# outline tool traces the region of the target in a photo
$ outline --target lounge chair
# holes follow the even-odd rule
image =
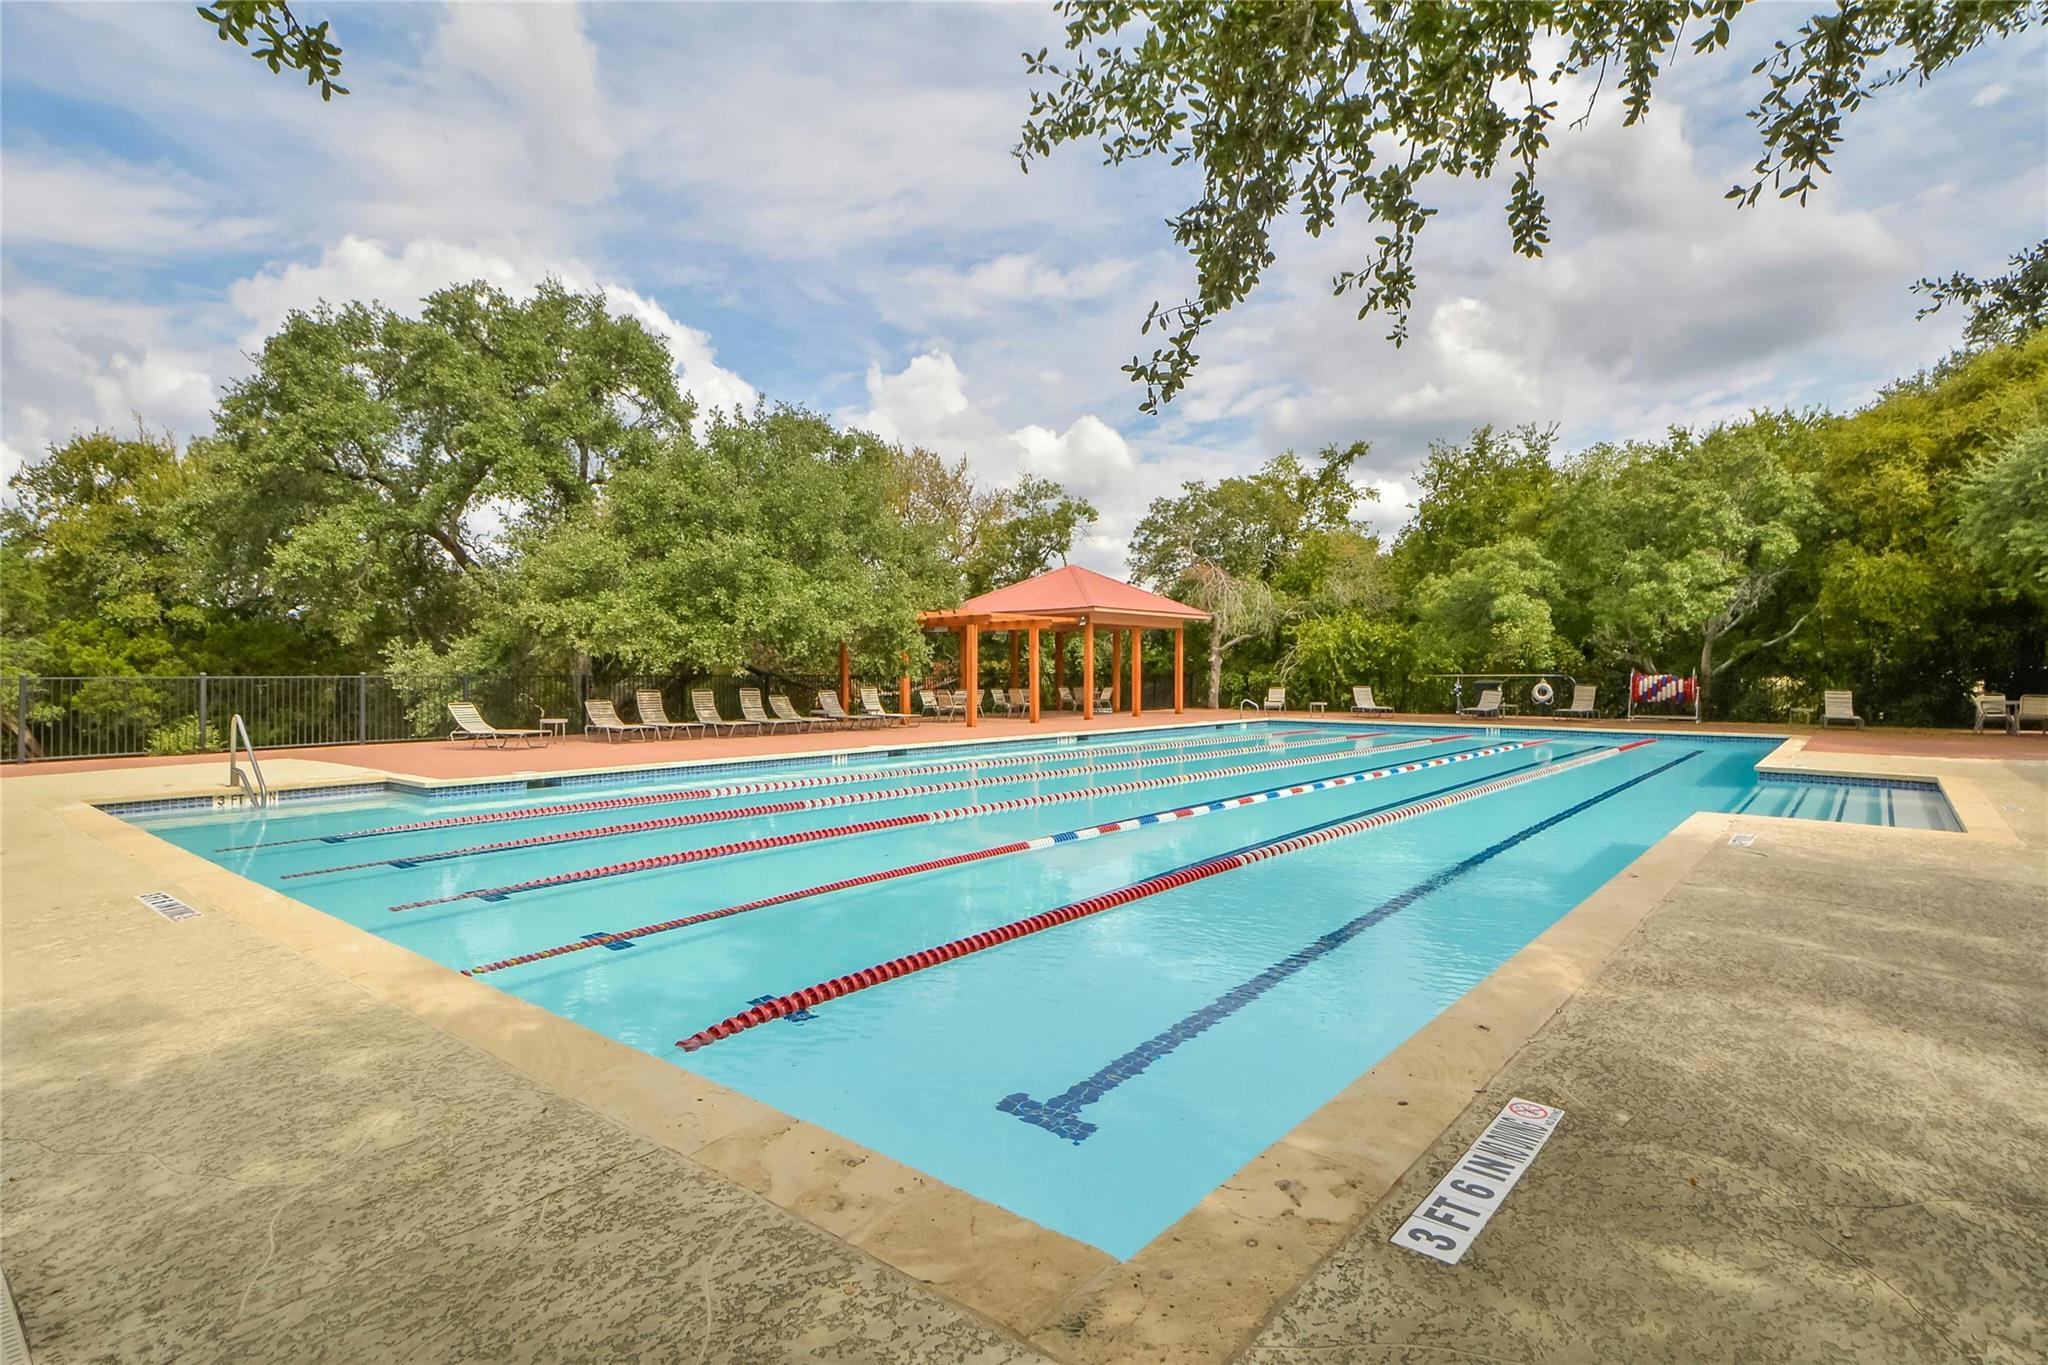
[[[1988,721],[1993,722],[2001,729],[2014,733],[2012,711],[2003,694],[1986,692],[1973,698],[1973,732],[1982,733]]]
[[[1852,690],[1825,690],[1823,694],[1824,705],[1821,720],[1823,729],[1831,722],[1852,723],[1858,729],[1864,728],[1865,720],[1854,713]]]
[[[877,688],[871,686],[859,688],[859,697],[863,716],[869,718],[879,718],[888,723],[909,723],[915,720],[914,714],[907,713],[901,714],[888,711],[882,702]]]
[[[727,720],[720,714],[713,692],[709,689],[693,689],[691,693],[692,708],[699,723],[705,726],[708,731],[715,735],[722,729],[726,734],[737,734],[741,727],[752,722]]]
[[[1353,701],[1351,709],[1354,713],[1376,714],[1381,713],[1391,713],[1393,708],[1379,704],[1375,700],[1372,687],[1368,685],[1354,685],[1353,690]]]
[[[784,721],[793,722],[801,729],[809,729],[816,725],[817,721],[799,714],[786,696],[777,694],[767,697],[768,705],[776,717]]]
[[[1057,689],[1059,709],[1068,711],[1079,710],[1079,705],[1074,688],[1063,686]]]
[[[1096,698],[1095,708],[1098,713],[1106,713],[1113,710],[1113,688],[1106,686],[1099,689]]]
[[[1597,691],[1597,685],[1575,684],[1570,705],[1559,709],[1555,714],[1560,717],[1567,716],[1581,716],[1591,720],[1595,713],[1595,698]]]
[[[1483,690],[1476,704],[1470,707],[1460,709],[1457,714],[1499,718],[1503,711],[1500,687],[1491,687]]]
[[[457,728],[449,734],[450,741],[469,740],[481,742],[487,747],[507,747],[510,741],[517,739],[525,741],[527,747],[537,747],[545,743],[546,733],[539,729],[508,729],[492,726],[482,718],[475,704],[468,702],[449,702],[446,707]]]
[[[769,715],[764,707],[760,690],[753,688],[740,688],[738,694],[743,721],[754,725],[763,732],[788,730],[793,724],[801,729],[803,723],[800,717],[794,721]]]
[[[635,695],[636,711],[641,722],[656,727],[658,731],[666,731],[671,738],[693,730],[702,730],[702,726],[692,721],[677,721],[667,717],[664,698],[658,689],[637,689]]]
[[[1287,708],[1286,701],[1286,688],[1277,687],[1269,687],[1262,709],[1268,712],[1285,712]]]
[[[586,736],[594,731],[603,734],[609,743],[628,738],[656,736],[661,728],[653,724],[628,722],[620,717],[613,702],[608,699],[591,698],[584,701],[587,719],[584,729]]]
[[[2010,733],[2021,734],[2028,725],[2041,726],[2044,736],[2048,736],[2048,694],[2024,694],[2019,699],[2017,708],[2011,715],[2009,721]]]
[[[932,688],[920,688],[916,695],[927,716],[946,717],[959,714],[958,708],[952,703],[950,693],[943,698]]]
[[[817,693],[814,713],[827,721],[849,725],[866,725],[874,723],[870,717],[852,715],[844,710],[836,693],[826,690]]]

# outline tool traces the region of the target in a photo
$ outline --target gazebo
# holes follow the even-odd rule
[[[1124,660],[1128,652],[1131,714],[1142,715],[1142,631],[1170,628],[1174,643],[1174,712],[1184,711],[1184,629],[1186,622],[1210,619],[1204,611],[1078,566],[1065,566],[962,602],[956,610],[921,613],[920,620],[925,630],[957,631],[961,642],[961,686],[968,691],[967,725],[978,724],[980,639],[984,634],[1003,633],[1009,636],[1010,687],[1018,688],[1022,654],[1028,641],[1029,715],[1032,722],[1040,720],[1040,632],[1054,632],[1054,688],[1064,685],[1067,636],[1079,635],[1082,666],[1080,698],[1083,717],[1095,715],[1094,649],[1097,630],[1106,628],[1112,635],[1111,709],[1122,707]]]

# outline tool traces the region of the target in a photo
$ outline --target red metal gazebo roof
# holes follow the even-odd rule
[[[1082,567],[1068,565],[964,601],[952,612],[926,614],[931,617],[962,619],[970,617],[1088,619],[1105,626],[1163,627],[1177,622],[1209,620],[1207,612]]]

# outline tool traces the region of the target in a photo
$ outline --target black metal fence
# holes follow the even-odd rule
[[[469,699],[494,724],[530,726],[543,717],[562,717],[572,733],[582,728],[586,698],[610,698],[630,717],[634,692],[647,687],[662,691],[669,716],[688,716],[687,693],[692,687],[712,689],[724,714],[737,715],[737,689],[751,684],[791,692],[807,710],[809,689],[747,678],[624,677],[604,680],[581,674],[527,675],[451,674],[441,678],[396,680],[380,674],[325,675],[23,676],[0,680],[0,728],[4,728],[7,761],[226,752],[230,717],[240,714],[258,749],[407,741],[444,737],[451,728],[446,702]]]

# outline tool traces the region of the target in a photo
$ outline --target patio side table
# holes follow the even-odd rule
[[[543,716],[539,717],[539,725],[544,733],[544,737],[550,739],[566,739],[567,717]]]

